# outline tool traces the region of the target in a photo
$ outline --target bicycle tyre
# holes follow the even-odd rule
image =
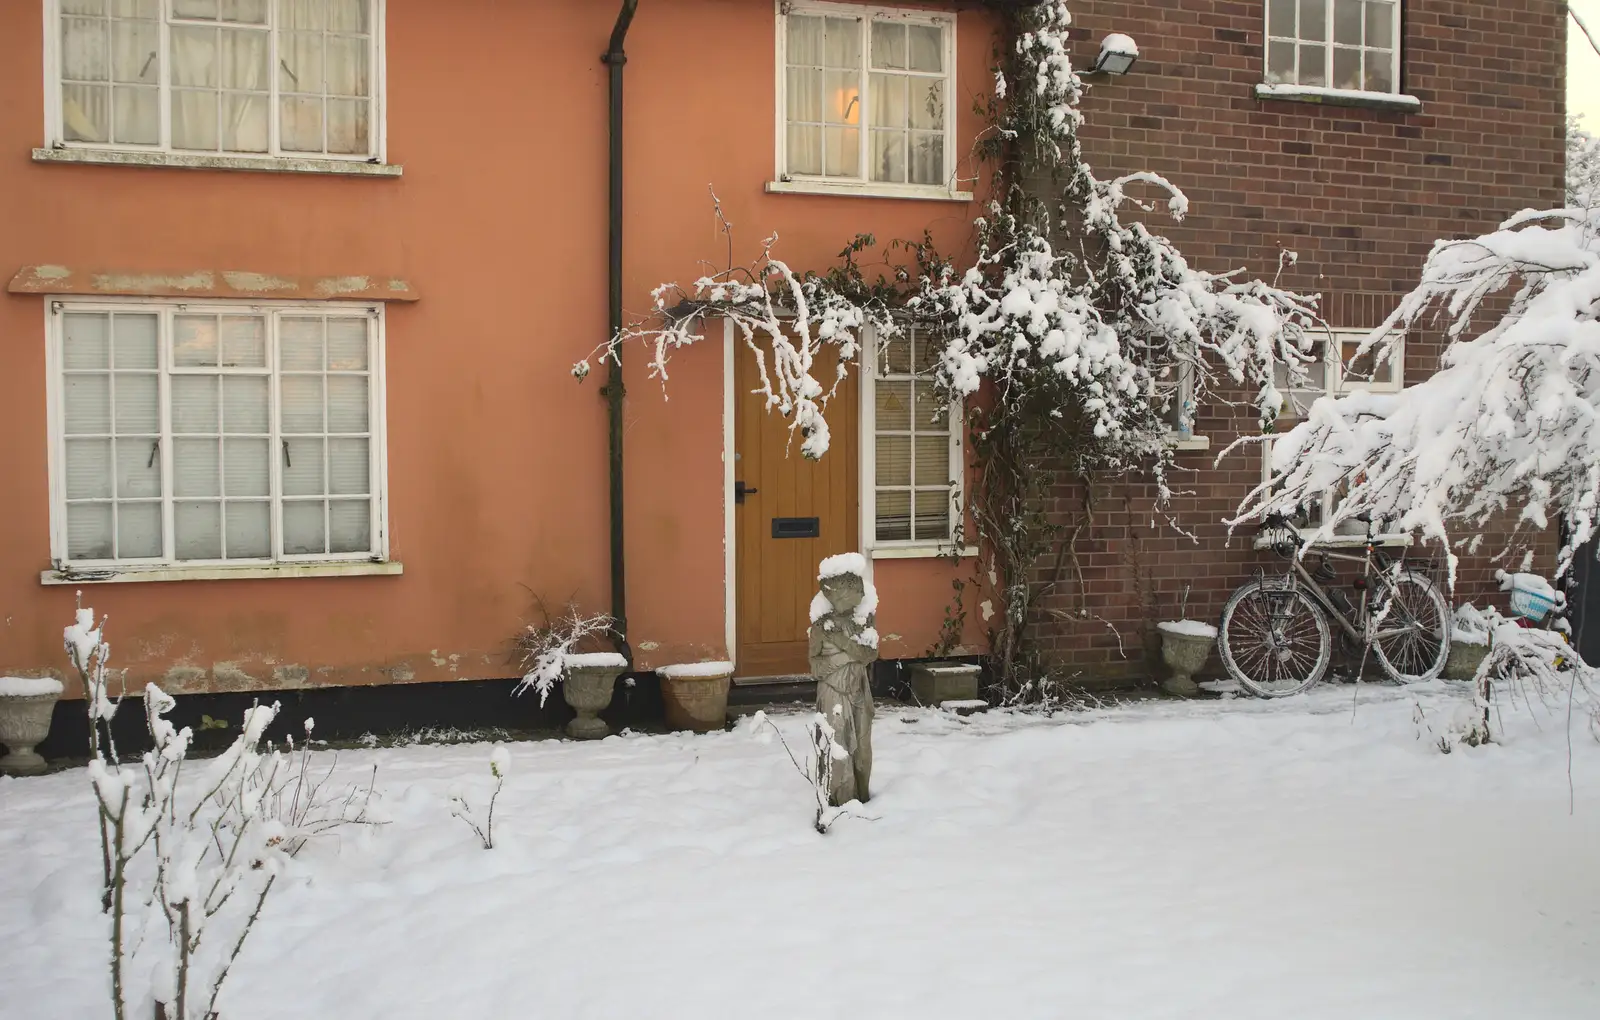
[[[1233,593],[1224,607],[1218,637],[1219,654],[1229,675],[1251,694],[1263,698],[1289,697],[1307,691],[1323,678],[1331,661],[1332,641],[1328,620],[1322,608],[1300,589],[1279,586],[1259,580],[1242,586]],[[1315,653],[1308,656],[1292,653],[1294,659],[1306,662],[1309,666],[1279,680],[1271,676],[1275,665],[1281,666],[1291,660],[1283,658],[1283,650],[1260,649],[1259,633],[1255,641],[1250,641],[1250,628],[1272,620],[1275,612],[1308,620],[1311,630],[1305,636],[1315,641]]]
[[[1418,643],[1422,639],[1400,640],[1408,635],[1392,635],[1388,638],[1375,637],[1371,646],[1381,668],[1390,679],[1401,684],[1423,682],[1437,678],[1443,670],[1449,655],[1451,628],[1451,614],[1447,600],[1437,586],[1425,575],[1413,570],[1405,570],[1393,581],[1393,590],[1405,594],[1395,598],[1407,615],[1416,616],[1406,601],[1414,591],[1418,606],[1425,605],[1433,610],[1439,622],[1438,627],[1431,637],[1438,640],[1438,648],[1432,649]],[[1380,628],[1394,622],[1395,610],[1391,609]],[[1416,673],[1403,671],[1402,666],[1408,669],[1415,664],[1426,667]],[[1425,621],[1417,621],[1423,627],[1431,626]]]

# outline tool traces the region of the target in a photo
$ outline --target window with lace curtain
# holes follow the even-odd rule
[[[872,453],[871,486],[875,547],[949,544],[953,538],[960,498],[959,444],[960,414],[938,393],[933,378],[935,352],[914,327],[907,325],[900,335],[871,351],[870,412]]]
[[[948,16],[891,8],[870,8],[857,5],[795,2],[780,5],[780,174],[785,180],[806,179],[832,182],[949,189],[952,172],[952,107],[954,20]]]
[[[57,82],[49,107],[52,145],[259,156],[272,155],[367,160],[380,154],[377,76],[383,0],[46,0],[47,17],[53,22],[52,72]]]
[[[146,567],[382,558],[381,311],[360,307],[317,305],[252,306],[131,302],[56,302],[51,316],[53,484],[52,545],[57,567]]]

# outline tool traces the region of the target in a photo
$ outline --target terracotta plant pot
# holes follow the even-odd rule
[[[1193,676],[1205,667],[1216,638],[1215,629],[1192,621],[1183,621],[1176,623],[1163,622],[1157,626],[1162,640],[1162,658],[1173,674],[1160,685],[1167,693],[1187,697],[1200,693]]]
[[[726,727],[727,705],[733,667],[730,662],[708,662],[660,667],[656,672],[660,678],[666,723],[670,729],[709,732]]]
[[[608,725],[598,714],[609,706],[613,696],[615,680],[627,669],[625,664],[572,664],[569,659],[568,671],[562,683],[563,695],[565,702],[576,711],[577,716],[567,724],[566,731],[571,738],[583,740],[601,739],[610,733]]]
[[[48,737],[54,706],[62,691],[62,683],[52,678],[30,678],[0,677],[0,744],[4,744],[10,753],[0,759],[0,772],[15,775],[36,775],[46,771],[48,762],[33,749]]]

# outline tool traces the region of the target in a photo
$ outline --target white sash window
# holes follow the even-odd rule
[[[50,143],[55,146],[230,155],[272,155],[361,160],[378,159],[382,0],[46,0],[46,14],[54,28],[47,56],[52,81],[48,101]]]
[[[53,490],[52,545],[57,568],[209,566],[384,558],[381,308],[321,305],[240,306],[214,303],[58,301],[51,306]]]

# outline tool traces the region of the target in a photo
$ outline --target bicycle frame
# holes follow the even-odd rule
[[[1317,553],[1327,559],[1362,564],[1362,576],[1366,583],[1362,586],[1360,602],[1354,609],[1353,619],[1342,610],[1305,566],[1303,557],[1297,553],[1291,558],[1290,569],[1286,574],[1291,586],[1303,591],[1333,620],[1352,641],[1369,646],[1376,638],[1390,636],[1391,632],[1373,632],[1369,608],[1375,582],[1387,586],[1386,569],[1377,566],[1373,555],[1377,546],[1368,544],[1360,554],[1313,548]],[[1392,633],[1404,633],[1405,627]]]

